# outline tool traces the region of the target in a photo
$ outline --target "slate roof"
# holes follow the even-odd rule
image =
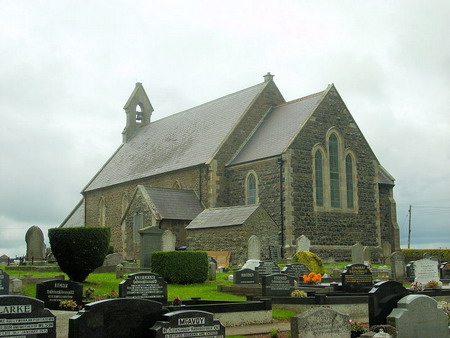
[[[238,225],[242,225],[256,210],[259,206],[259,203],[254,205],[238,206],[230,207],[216,208],[206,209],[195,218],[185,229],[193,229],[212,228],[230,226]]]
[[[395,184],[395,180],[384,167],[380,166],[379,165],[378,176],[378,183],[381,184],[391,185],[394,186]]]
[[[60,227],[77,227],[84,226],[85,224],[85,208],[84,197],[76,206],[72,211],[61,224]]]
[[[283,153],[314,111],[327,91],[322,91],[312,95],[279,105],[268,112],[260,124],[255,129],[252,135],[238,153],[227,165],[235,165],[260,159],[272,157]]]
[[[145,187],[145,190],[153,203],[162,220],[163,219],[182,220],[193,220],[198,214],[202,212],[204,208],[193,190],[186,190],[163,188]]]
[[[159,120],[142,127],[131,140],[121,145],[118,149],[85,188],[84,191],[89,191],[125,182],[155,175],[205,163],[211,158],[236,125],[252,103],[268,83],[263,82],[257,85],[176,114]]]

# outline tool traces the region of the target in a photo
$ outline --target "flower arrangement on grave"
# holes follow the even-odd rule
[[[306,297],[307,297],[307,293],[305,291],[301,290],[295,290],[291,293],[291,297],[301,298]]]
[[[424,285],[422,283],[418,282],[413,282],[411,285],[410,289],[412,290],[419,291],[423,291],[424,289]]]
[[[97,290],[93,289],[95,288],[89,287],[87,288],[86,288],[84,292],[85,292],[85,299],[89,301],[90,300],[94,299],[93,297],[93,293]]]
[[[350,325],[351,337],[358,337],[364,332],[368,330],[368,325],[364,325],[366,324],[363,322],[357,322],[353,320],[350,319],[349,322]]]
[[[425,287],[427,288],[431,288],[435,289],[439,287],[439,285],[438,281],[433,280],[428,282],[427,283]]]
[[[176,306],[180,306],[182,303],[181,299],[179,297],[175,297],[172,303],[172,304]]]
[[[303,275],[303,281],[309,284],[311,284],[318,285],[322,280],[322,275],[319,273],[311,272],[307,275]]]
[[[68,310],[73,311],[81,307],[73,300],[64,300],[66,301],[62,301],[59,303],[59,307],[62,309],[64,309]]]

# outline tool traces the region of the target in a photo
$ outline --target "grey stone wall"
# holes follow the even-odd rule
[[[190,250],[223,251],[232,251],[231,260],[232,265],[244,264],[247,259],[248,247],[248,239],[253,235],[258,236],[261,241],[261,246],[262,250],[261,259],[269,259],[269,246],[278,245],[277,236],[277,225],[267,216],[267,212],[262,208],[258,208],[245,223],[241,225],[216,228],[198,229],[188,229],[188,245]]]

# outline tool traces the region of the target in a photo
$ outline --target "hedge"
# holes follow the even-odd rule
[[[439,258],[441,262],[446,262],[450,261],[450,249],[401,249],[401,251],[405,257],[405,262],[413,261],[422,259],[424,254],[430,252],[431,256]]]
[[[108,251],[110,238],[110,227],[75,227],[73,228],[53,228],[48,230],[48,236],[52,252],[62,271],[66,273],[72,281],[83,282],[91,272],[102,265]]]
[[[304,264],[308,267],[311,272],[319,273],[323,275],[325,273],[325,269],[322,262],[321,258],[317,255],[311,252],[307,251],[299,251],[293,256],[292,261],[294,263],[300,263]]]
[[[157,252],[153,252],[151,258],[151,271],[158,274],[168,283],[183,284],[202,283],[207,280],[208,272],[208,260],[206,252],[198,251],[169,251],[163,252],[159,251]]]

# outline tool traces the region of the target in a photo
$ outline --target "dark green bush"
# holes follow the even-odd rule
[[[423,258],[424,253],[430,253],[433,257],[437,257],[439,258],[441,262],[445,262],[450,261],[450,249],[401,249],[401,251],[404,255],[405,257],[405,261],[407,264],[410,260],[411,261],[419,260]]]
[[[109,248],[110,234],[110,228],[106,227],[78,227],[74,228],[53,228],[48,230],[48,235],[52,251],[62,271],[66,273],[72,281],[83,282],[92,271],[102,265]]]
[[[201,283],[207,280],[208,270],[208,260],[206,252],[198,251],[169,251],[165,252],[153,252],[151,258],[151,271],[158,274],[168,283],[184,284]]]

